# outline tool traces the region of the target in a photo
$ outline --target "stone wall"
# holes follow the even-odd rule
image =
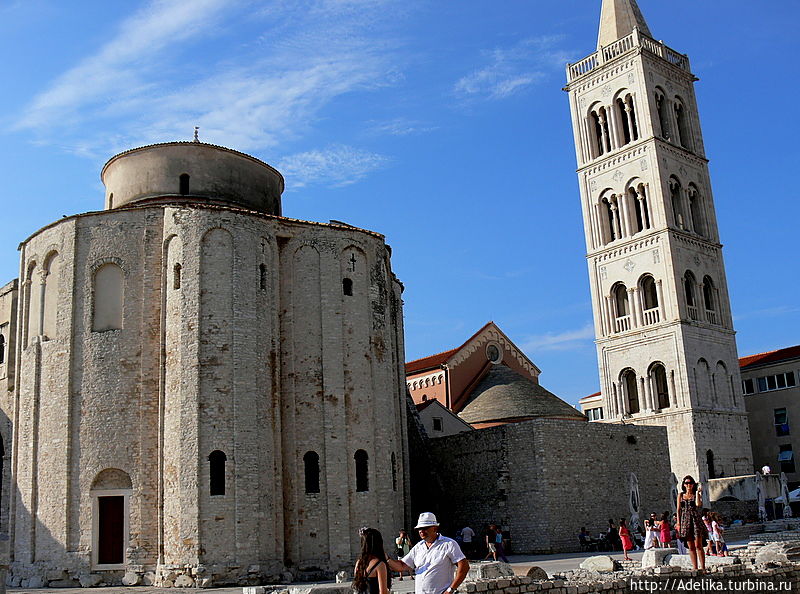
[[[73,581],[93,571],[153,574],[156,585],[278,581],[288,566],[297,576],[321,576],[350,565],[358,549],[358,528],[366,524],[391,534],[403,523],[408,488],[400,285],[390,270],[389,253],[381,235],[349,227],[296,221],[226,207],[164,204],[111,210],[61,219],[22,243],[23,290],[19,312],[19,368],[16,401],[7,398],[2,412],[18,419],[14,448],[16,487],[11,499],[13,572],[20,579],[37,580],[66,571]],[[98,505],[103,497],[123,497],[125,532],[122,563],[103,562],[98,556]],[[305,455],[313,451],[319,458],[319,489],[306,489]],[[212,492],[212,453],[223,461],[222,492]],[[364,451],[365,482],[357,486],[355,453]],[[119,271],[119,292],[113,286],[116,273],[97,279],[110,267]],[[121,303],[98,303],[121,295]],[[343,290],[343,277],[351,280],[350,291]]]
[[[608,519],[630,518],[628,489],[631,472],[637,476],[642,514],[670,510],[669,460],[665,428],[591,423],[550,419],[539,419],[455,435],[430,441],[430,450],[446,497],[440,513],[445,532],[469,525],[479,533],[488,523],[497,523],[507,532],[514,553],[543,553],[579,550],[577,534],[584,525],[593,535],[605,531]]]
[[[800,590],[800,565],[788,564],[783,566],[768,568],[760,568],[737,565],[724,566],[702,576],[695,571],[688,571],[673,567],[657,567],[648,571],[620,572],[579,576],[579,572],[569,572],[566,576],[545,580],[538,580],[528,577],[520,576],[466,583],[460,588],[468,594],[488,593],[495,594],[524,594],[528,592],[547,592],[551,594],[591,594],[595,593],[614,594],[627,594],[631,592],[664,592],[765,591],[789,591],[796,592]]]

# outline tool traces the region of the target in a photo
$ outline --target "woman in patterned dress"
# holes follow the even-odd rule
[[[682,481],[682,490],[677,499],[677,524],[676,529],[679,537],[689,550],[690,558],[694,569],[705,570],[705,560],[704,547],[708,537],[708,533],[701,516],[702,504],[702,487],[688,474]]]

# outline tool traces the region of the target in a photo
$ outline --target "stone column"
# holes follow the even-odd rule
[[[621,229],[619,218],[619,210],[615,200],[609,203],[611,211],[611,224],[613,228],[613,233],[616,239],[622,238]]]
[[[640,327],[644,326],[642,310],[639,288],[637,287],[632,287],[629,289],[632,312],[633,324],[636,327]]]
[[[636,188],[636,199],[639,203],[639,207],[642,217],[642,222],[644,229],[648,229],[651,227],[650,220],[650,214],[648,210],[644,192],[643,191],[640,186]]]
[[[663,295],[663,289],[662,285],[663,283],[662,279],[656,279],[656,291],[657,295],[660,320],[658,320],[662,322],[666,320],[666,313]]]
[[[646,398],[647,406],[650,411],[655,411],[656,408],[653,396],[653,380],[649,373],[645,378],[645,382]]]
[[[622,212],[624,225],[624,232],[626,237],[629,237],[633,235],[632,214],[629,207],[629,201],[626,193],[624,193],[617,195],[618,203],[622,203],[620,207]]]

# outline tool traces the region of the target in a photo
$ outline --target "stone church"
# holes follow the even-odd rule
[[[672,470],[677,477],[691,473],[697,480],[753,473],[752,454],[744,398],[739,394],[740,378],[735,337],[709,173],[693,84],[697,79],[692,72],[688,57],[655,40],[635,0],[603,0],[596,52],[567,67],[567,86],[572,116],[600,374],[602,405],[606,421],[666,426],[668,432]]]
[[[322,575],[351,565],[358,550],[358,528],[367,522],[389,535],[405,522],[408,476],[401,286],[391,270],[390,251],[382,235],[336,222],[316,223],[281,217],[282,175],[269,165],[238,151],[199,142],[172,142],[133,149],[111,158],[102,170],[105,210],[64,217],[21,242],[20,278],[0,290],[2,448],[6,451],[2,494],[2,529],[10,535],[10,585],[26,587],[124,582],[184,586],[230,583],[248,584]]]

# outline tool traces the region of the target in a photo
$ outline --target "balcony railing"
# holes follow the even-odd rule
[[[710,310],[706,309],[705,312],[707,321],[712,324],[718,324],[718,321],[717,312]]]
[[[639,47],[657,56],[686,71],[691,71],[688,57],[673,50],[661,42],[646,36],[636,29],[631,34],[614,42],[607,46],[601,47],[598,51],[575,63],[567,65],[567,77],[568,83],[591,71],[599,65],[614,59]]]
[[[698,310],[696,306],[690,306],[692,305],[688,306],[688,311],[689,315],[692,320],[699,320],[699,315]]]
[[[643,311],[644,317],[644,321],[645,325],[650,325],[658,323],[660,320],[660,313],[658,308],[653,308],[651,309],[647,309]]]
[[[617,317],[615,320],[615,332],[622,332],[626,331],[630,329],[630,314],[625,316]]]

